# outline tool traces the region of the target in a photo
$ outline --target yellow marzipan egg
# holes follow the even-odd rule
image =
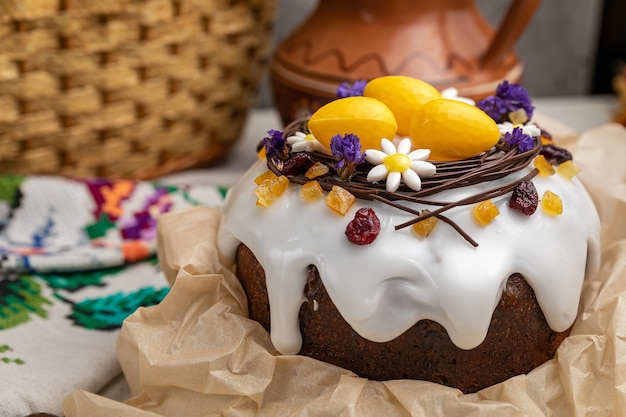
[[[308,127],[317,140],[326,147],[330,148],[331,138],[336,135],[354,134],[359,137],[362,149],[379,149],[382,138],[394,139],[397,129],[397,123],[391,110],[382,102],[374,98],[359,96],[354,96],[331,101],[314,112],[308,123]]]
[[[415,148],[425,148],[431,150],[430,159],[437,161],[452,161],[470,158],[481,154],[489,150],[498,142],[500,135],[499,130],[494,120],[477,107],[456,100],[440,98],[429,102],[415,112],[412,118],[410,136]]]
[[[428,83],[418,79],[406,76],[398,75],[378,77],[368,82],[363,92],[364,96],[375,98],[381,101],[387,105],[394,115],[398,124],[398,134],[402,136],[406,136],[410,134],[410,129],[411,117],[416,110],[431,100],[440,98],[441,96],[438,90]]]

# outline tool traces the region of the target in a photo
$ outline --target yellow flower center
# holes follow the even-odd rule
[[[314,136],[311,134],[307,134],[306,136],[305,134],[304,140],[307,141],[312,141],[316,140]]]
[[[383,162],[387,169],[391,172],[403,172],[407,170],[411,165],[411,160],[407,155],[400,153],[390,155],[386,156],[383,160]]]

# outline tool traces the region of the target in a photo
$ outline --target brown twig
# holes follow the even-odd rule
[[[416,215],[414,219],[394,227],[398,230],[434,216],[453,227],[464,239],[474,246],[479,246],[459,225],[442,214],[455,207],[473,204],[503,195],[511,191],[520,183],[537,175],[536,169],[518,180],[513,180],[507,184],[474,194],[457,201],[436,201],[425,198],[446,190],[464,187],[500,179],[525,168],[540,152],[542,145],[539,138],[532,149],[526,152],[520,152],[516,146],[511,148],[500,142],[489,151],[479,156],[460,161],[444,162],[431,162],[437,167],[435,175],[422,180],[422,189],[417,192],[402,184],[395,192],[386,191],[384,183],[370,183],[366,180],[368,171],[374,166],[366,162],[357,166],[355,175],[348,181],[344,181],[331,174],[316,178],[323,190],[329,191],[336,185],[346,189],[357,198],[370,201],[378,201],[395,208]],[[283,130],[286,137],[298,131],[306,131],[306,118],[292,122]],[[324,163],[332,168],[336,161],[333,156],[312,151],[309,155],[313,161]],[[439,206],[438,209],[424,213],[400,203],[402,201],[409,203]],[[312,180],[302,175],[291,175],[286,177],[293,183],[303,185]],[[274,160],[267,158],[268,168],[277,175],[283,175]]]

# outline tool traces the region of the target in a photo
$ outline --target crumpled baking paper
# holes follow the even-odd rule
[[[598,274],[585,282],[579,315],[571,334],[558,349],[556,357],[526,375],[520,375],[474,394],[464,395],[458,390],[423,381],[400,380],[377,382],[360,378],[346,370],[305,357],[276,354],[266,331],[257,323],[247,318],[245,295],[230,269],[221,264],[214,244],[221,211],[201,207],[162,217],[159,226],[161,263],[173,285],[170,293],[160,305],[139,310],[125,322],[118,344],[118,357],[134,396],[123,404],[82,390],[65,398],[64,409],[67,416],[187,416],[447,416],[616,416],[626,414],[626,190],[626,129],[616,124],[608,124],[587,132],[579,138],[556,126],[564,142],[560,142],[554,126],[549,126],[558,143],[567,143],[582,171],[579,175],[596,203],[602,220],[602,267]]]

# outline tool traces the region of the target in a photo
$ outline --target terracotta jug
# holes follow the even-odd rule
[[[480,99],[492,93],[496,85],[504,79],[519,83],[523,72],[523,66],[513,48],[539,4],[541,0],[513,0],[499,27],[495,31],[481,14],[473,0],[320,0],[315,10],[294,33],[279,45],[271,63],[272,86],[276,106],[284,123],[310,112],[336,97],[336,89],[344,81],[367,80],[381,76],[393,74],[409,75],[427,81],[439,89],[455,86],[462,96]]]

